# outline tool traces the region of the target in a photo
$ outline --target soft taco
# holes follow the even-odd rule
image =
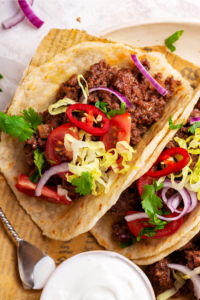
[[[71,48],[57,55],[54,59],[35,69],[23,80],[17,90],[7,115],[0,113],[0,126],[2,130],[0,149],[0,162],[1,170],[22,206],[41,229],[45,235],[55,239],[68,240],[91,229],[96,223],[116,202],[122,192],[151,167],[151,162],[156,160],[163,148],[162,140],[168,135],[168,121],[170,116],[179,123],[194,106],[197,101],[189,84],[180,74],[169,65],[162,54],[154,52],[146,54],[122,44],[108,43],[85,42]]]
[[[199,89],[197,89],[194,97],[196,104],[192,111],[184,111],[183,115],[185,122],[176,127],[169,121],[169,132],[158,146],[155,152],[158,152],[158,147],[162,144],[163,150],[155,161],[152,155],[149,159],[151,162],[151,168],[144,174],[141,169],[137,175],[138,179],[129,186],[120,196],[116,204],[100,219],[92,230],[93,234],[101,245],[110,250],[118,252],[133,260],[137,265],[147,265],[158,261],[188,243],[200,230],[200,175],[199,171],[200,163],[200,151],[199,147],[200,135],[200,108]]]

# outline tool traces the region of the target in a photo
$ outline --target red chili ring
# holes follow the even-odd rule
[[[66,114],[69,120],[78,127],[91,134],[95,136],[100,136],[106,133],[108,130],[110,126],[110,121],[102,111],[96,107],[92,105],[85,104],[81,104],[77,103],[77,104],[70,105],[67,109]],[[96,127],[92,127],[86,123],[79,121],[73,117],[73,111],[74,111],[77,110],[85,112],[89,114],[89,110],[90,112],[91,110],[96,118],[99,114],[100,115],[102,116],[102,121],[103,127],[101,128]]]

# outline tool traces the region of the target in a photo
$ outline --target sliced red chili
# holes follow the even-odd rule
[[[190,159],[189,155],[187,150],[183,148],[175,147],[176,148],[171,148],[164,151],[161,154],[148,172],[146,173],[147,175],[156,178],[154,177],[159,177],[166,176],[179,171],[181,170],[189,163]],[[153,172],[152,170],[153,166],[154,166],[161,162],[165,162],[167,165],[168,166],[164,169],[159,171]],[[178,154],[181,155],[183,157],[182,160],[179,161],[175,163],[176,162],[169,162],[169,157],[171,157]]]
[[[69,120],[78,127],[91,134],[95,136],[100,136],[106,133],[108,130],[110,126],[110,121],[102,111],[96,107],[92,105],[78,103],[69,106],[66,112],[66,114]],[[74,118],[73,114],[71,113],[76,110],[81,111],[87,113],[88,117],[86,120],[86,123],[85,123]],[[93,127],[93,119],[98,116],[99,114],[102,118],[101,122],[102,126],[103,127]]]

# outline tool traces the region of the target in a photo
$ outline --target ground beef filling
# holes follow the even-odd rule
[[[155,78],[168,92],[163,98],[140,72],[136,66],[133,69],[125,68],[117,70],[115,67],[111,67],[105,60],[101,60],[100,62],[91,66],[89,71],[84,74],[84,77],[87,81],[89,88],[96,87],[108,87],[118,91],[129,99],[132,104],[133,108],[126,109],[131,116],[131,145],[133,146],[141,140],[141,135],[146,131],[148,126],[161,118],[162,112],[167,102],[173,95],[175,91],[175,86],[180,85],[181,81],[175,81],[173,77],[169,77],[163,82],[161,73],[156,74]],[[77,74],[74,74],[68,81],[62,84],[56,97],[57,101],[66,97],[78,101],[82,92],[77,80]],[[109,92],[103,91],[96,91],[89,94],[88,103],[93,105],[98,101],[102,101],[108,103],[108,107],[114,109],[120,109],[120,102],[117,97]],[[141,62],[146,69],[150,70],[150,65],[147,59],[145,57]],[[83,86],[86,83],[82,82]]]
[[[147,267],[147,274],[153,286],[156,296],[169,289],[173,287],[175,280],[172,275],[172,271],[167,266],[168,263],[172,263],[185,265],[191,269],[193,269],[200,266],[200,231],[193,239],[184,246],[158,262]],[[193,285],[191,281],[187,280],[185,284],[172,298],[176,298],[182,295],[185,295],[193,291]]]

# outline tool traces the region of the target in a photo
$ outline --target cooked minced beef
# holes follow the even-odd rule
[[[167,290],[173,287],[175,280],[172,275],[172,270],[167,267],[167,263],[173,263],[178,264],[185,265],[191,269],[193,269],[200,266],[200,231],[192,240],[182,247],[163,259],[158,262],[148,266],[147,270],[147,274],[153,286],[156,296]],[[181,295],[185,295],[192,291],[193,293],[193,285],[191,281],[187,279],[186,284],[171,298],[176,298]]]
[[[89,71],[84,74],[84,77],[87,81],[89,88],[96,87],[108,87],[118,91],[129,99],[133,106],[134,107],[126,109],[131,116],[132,123],[131,126],[131,145],[133,146],[141,140],[141,135],[147,130],[147,126],[151,125],[153,122],[158,121],[161,117],[162,112],[169,98],[173,96],[175,90],[175,86],[182,83],[179,81],[175,81],[172,77],[168,77],[163,83],[161,72],[155,75],[156,80],[163,86],[165,87],[168,92],[165,97],[162,97],[140,72],[136,66],[132,69],[128,68],[124,68],[118,70],[114,67],[107,65],[105,60],[101,60],[100,62],[91,66]],[[81,94],[81,90],[77,80],[77,74],[74,74],[68,81],[62,84],[56,98],[58,100],[66,97],[78,101]],[[98,101],[102,101],[108,103],[108,107],[114,109],[120,109],[120,102],[117,97],[109,92],[103,91],[96,91],[89,94],[88,101],[89,104],[94,104]],[[141,62],[146,69],[150,70],[150,65],[147,59],[145,57]]]

